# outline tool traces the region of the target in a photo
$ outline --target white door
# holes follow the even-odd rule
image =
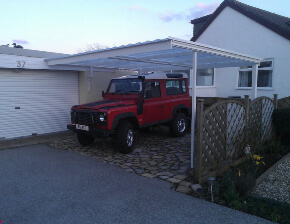
[[[15,70],[0,70],[0,139],[7,139],[25,136],[29,136],[33,134],[41,134],[62,131],[66,130],[66,126],[70,121],[70,107],[79,103],[79,96],[78,73],[65,71],[23,70],[19,72],[15,72]]]

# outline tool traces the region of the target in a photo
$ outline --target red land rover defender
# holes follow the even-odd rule
[[[188,90],[188,78],[186,74],[182,73],[174,74],[156,73],[148,74],[134,75],[112,79],[107,90],[104,94],[104,100],[81,105],[76,105],[71,108],[71,123],[66,128],[77,132],[78,142],[83,145],[88,145],[93,143],[95,137],[105,137],[111,135],[116,135],[116,149],[123,153],[129,153],[133,151],[134,134],[134,130],[143,129],[160,124],[168,124],[171,132],[173,136],[178,137],[185,135],[188,124],[188,119],[190,115],[191,100]]]

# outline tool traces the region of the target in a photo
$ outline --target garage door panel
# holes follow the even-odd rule
[[[67,130],[66,129],[66,125],[70,122],[70,114],[69,114],[71,106],[79,103],[78,76],[77,72],[41,71],[26,71],[18,73],[0,72],[0,124],[2,128],[0,130],[0,138],[13,138],[17,137],[28,136],[33,133],[42,134]],[[15,107],[20,107],[20,109],[15,109]]]

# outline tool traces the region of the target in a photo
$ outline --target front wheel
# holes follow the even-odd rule
[[[92,136],[81,133],[77,133],[77,137],[80,144],[85,146],[87,145],[91,145],[94,141],[94,137],[92,137]]]
[[[120,125],[117,132],[117,142],[116,149],[118,150],[122,153],[129,153],[133,151],[134,136],[133,127],[131,123],[129,122],[124,122],[120,124]]]
[[[170,124],[170,128],[171,134],[175,137],[181,137],[185,135],[187,129],[188,124],[186,115],[183,113],[178,113],[173,120],[172,120]]]

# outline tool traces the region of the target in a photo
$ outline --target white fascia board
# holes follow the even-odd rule
[[[49,66],[47,67],[51,70],[63,70],[80,71],[91,71],[91,68],[88,66],[66,65],[57,65],[53,66]],[[113,68],[102,68],[94,67],[93,66],[92,71],[97,72],[116,72],[117,69]]]
[[[117,48],[107,49],[99,51],[90,52],[63,57],[59,58],[51,59],[46,59],[47,65],[68,64],[82,62],[84,61],[96,59],[113,57],[118,56],[127,56],[132,54],[136,54],[150,52],[158,51],[167,50],[171,49],[171,40],[167,39],[163,40],[162,40],[154,42],[150,42],[142,44],[130,45]]]
[[[255,63],[244,61],[224,61],[226,62],[208,63],[198,63],[197,66],[198,69],[217,68],[221,68],[234,67],[238,67],[251,66]]]
[[[262,59],[260,58],[255,57],[247,55],[241,54],[223,49],[218,48],[207,45],[201,44],[196,42],[188,41],[183,40],[171,37],[170,38],[172,41],[172,47],[175,47],[187,49],[195,51],[200,52],[227,57],[236,59],[246,61],[252,62],[256,64],[259,64]]]

